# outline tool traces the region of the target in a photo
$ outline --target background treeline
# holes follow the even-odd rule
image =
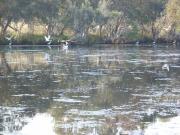
[[[54,44],[63,39],[68,39],[83,43],[83,42],[94,43],[124,43],[140,41],[142,42],[155,41],[160,41],[169,42],[180,39],[180,0],[0,0],[0,43],[3,44],[7,42],[4,37],[13,35],[14,44],[43,44],[45,40],[43,36],[49,34],[53,36],[53,42]]]

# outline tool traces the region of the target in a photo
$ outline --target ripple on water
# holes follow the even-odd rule
[[[80,72],[83,74],[94,76],[101,76],[106,75],[101,72]]]
[[[180,66],[178,65],[174,65],[170,66],[171,68],[180,69]]]
[[[75,128],[76,130],[84,128],[88,128],[99,127],[103,124],[102,122],[98,122],[94,120],[95,121],[91,120],[86,120],[80,119],[82,120],[78,120],[73,122],[66,123],[62,123],[58,125],[56,125],[60,128],[66,128],[64,129],[69,128]]]
[[[17,95],[13,95],[11,96],[18,97],[35,97],[37,95],[33,94],[19,94]]]
[[[174,79],[170,78],[157,78],[154,80],[159,81],[172,81]]]
[[[57,102],[70,103],[84,103],[84,101],[74,99],[65,97],[61,97],[61,98],[52,99]]]
[[[112,110],[110,109],[105,109],[94,111],[79,110],[77,109],[71,109],[69,110],[65,113],[70,114],[82,116],[108,116],[114,114]]]
[[[42,72],[42,70],[33,70],[29,71],[25,70],[20,70],[18,71],[14,71],[17,73],[24,73],[28,72],[31,73]]]

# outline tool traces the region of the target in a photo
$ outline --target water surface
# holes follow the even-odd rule
[[[5,135],[60,135],[64,134],[71,135],[109,135],[128,134],[139,135],[160,134],[164,135],[166,133],[179,134],[178,125],[180,109],[180,50],[175,48],[169,48],[165,47],[159,48],[120,48],[114,46],[102,48],[95,47],[89,48],[81,48],[83,47],[72,48],[65,52],[56,48],[49,50],[44,49],[32,50],[23,50],[13,49],[0,52],[0,134]],[[170,67],[170,71],[161,69],[163,64],[168,64]],[[162,132],[165,128],[168,132]]]

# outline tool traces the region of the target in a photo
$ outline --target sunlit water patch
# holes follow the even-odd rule
[[[82,103],[83,101],[69,98],[65,97],[61,97],[63,98],[54,99],[54,101],[58,102],[69,103]]]
[[[180,133],[180,117],[178,117],[180,116],[168,119],[163,120],[161,119],[157,119],[156,122],[149,125],[148,126],[145,130],[144,135],[179,135]]]
[[[29,116],[29,118],[27,117],[23,118],[24,124],[25,125],[21,125],[22,120],[21,122],[16,120],[16,124],[19,123],[20,128],[18,129],[14,127],[14,131],[13,129],[9,131],[6,131],[2,134],[5,135],[56,135],[55,131],[54,130],[55,125],[54,124],[54,120],[52,116],[48,114],[44,113],[44,114],[37,113],[34,117],[30,118]]]
[[[28,119],[28,124],[23,127],[22,130],[17,133],[17,134],[22,135],[56,135],[55,131],[54,130],[54,120],[52,116],[48,114],[37,114],[32,118]]]

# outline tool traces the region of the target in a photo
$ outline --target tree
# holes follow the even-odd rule
[[[161,16],[161,14],[164,9],[165,0],[135,0],[137,1],[131,0],[120,0],[122,1],[117,0],[113,0],[113,2],[111,5],[111,9],[116,9],[123,12],[125,16],[131,20],[131,22],[135,23],[140,26],[143,35],[144,26],[146,25],[150,25],[151,29],[152,36],[153,40],[156,40],[157,36],[157,31],[155,27],[155,22],[157,18]]]
[[[166,20],[168,24],[168,28],[170,28],[170,34],[173,39],[175,39],[177,34],[177,30],[180,25],[179,26],[180,22],[180,1],[178,0],[169,0],[166,5],[166,12],[165,10],[166,14],[167,20]]]
[[[74,30],[76,35],[78,36],[76,37],[86,38],[87,35],[90,27],[91,27],[93,21],[95,16],[95,13],[92,7],[91,6],[89,1],[85,0],[85,1],[81,3],[81,6],[79,2],[78,2],[71,7],[71,12],[70,10],[71,17],[70,15],[71,20],[70,21],[72,22],[72,26]]]
[[[24,0],[12,0],[14,1],[8,0],[2,0],[0,4],[3,4],[0,6],[4,7],[0,9],[1,27],[1,34],[3,35],[5,34],[8,27],[10,27],[12,28],[10,24],[12,23],[10,22],[18,22],[23,20],[26,22],[30,22],[35,20],[33,19],[37,19],[48,25],[48,29],[50,32],[52,25],[53,27],[53,18],[57,17],[57,16],[59,12],[59,0]]]

